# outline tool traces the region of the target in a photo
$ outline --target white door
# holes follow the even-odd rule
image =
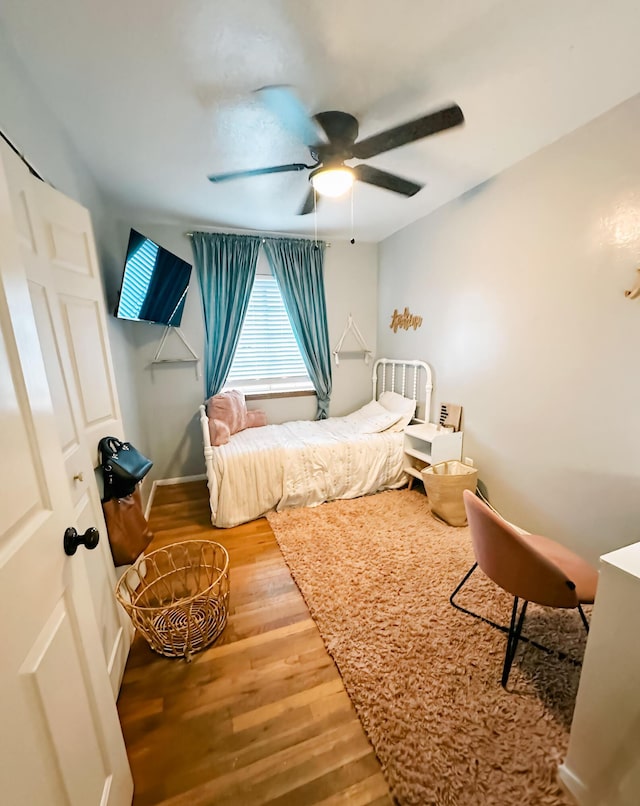
[[[105,537],[95,552],[83,553],[82,561],[86,566],[93,604],[100,632],[103,652],[115,697],[119,689],[131,641],[131,622],[116,602],[113,592],[117,580],[106,535],[99,491],[93,468],[98,464],[97,447],[100,438],[107,435],[122,436],[122,425],[108,342],[100,276],[90,218],[87,209],[32,176],[23,162],[4,145],[3,158],[22,260],[25,267],[65,464],[65,479],[74,504],[73,524],[82,532],[94,524]]]
[[[0,441],[0,733],[0,800],[8,806],[58,806],[124,806],[131,802],[133,786],[109,677],[104,662],[103,647],[84,559],[90,553],[82,545],[73,557],[63,551],[64,530],[75,523],[75,510],[70,491],[23,261],[17,236],[4,168],[0,160]]]

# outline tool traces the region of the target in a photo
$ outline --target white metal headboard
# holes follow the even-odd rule
[[[416,401],[416,419],[420,419],[426,422],[430,422],[431,396],[433,387],[431,367],[426,363],[418,360],[411,360],[380,358],[374,363],[372,377],[372,396],[375,401],[385,391],[393,391]]]

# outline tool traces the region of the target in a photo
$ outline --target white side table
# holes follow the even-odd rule
[[[413,478],[421,479],[421,471],[427,466],[450,460],[462,460],[463,431],[454,432],[439,430],[437,425],[432,423],[420,423],[406,426],[404,435],[405,471],[412,477],[409,482],[409,489],[413,483]]]

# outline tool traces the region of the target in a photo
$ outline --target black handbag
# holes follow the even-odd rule
[[[138,482],[140,482],[149,471],[153,465],[152,461],[138,451],[134,446],[127,442],[122,442],[114,437],[106,437],[101,439],[98,446],[104,477],[104,500],[125,497],[132,494]]]

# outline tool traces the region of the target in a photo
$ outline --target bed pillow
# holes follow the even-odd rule
[[[213,418],[208,418],[210,440],[210,444],[215,447],[228,443],[230,438],[231,434],[228,424],[221,420]]]
[[[371,401],[345,417],[344,419],[354,424],[360,433],[378,433],[389,429],[402,415],[398,412],[394,412],[390,411],[375,401]]]
[[[227,425],[231,434],[238,432],[246,427],[247,414],[244,393],[236,389],[231,389],[213,396],[207,400],[206,407],[207,415],[210,419],[219,420]]]
[[[259,427],[267,425],[267,416],[264,410],[257,409],[255,410],[247,410],[246,415],[247,420],[246,424],[246,428]]]
[[[213,396],[206,401],[206,410],[209,421],[210,442],[212,446],[220,446],[229,442],[230,436],[246,428],[262,426],[267,424],[266,412],[259,410],[247,411],[244,394],[241,390],[231,389]]]
[[[405,397],[393,391],[385,391],[379,396],[378,403],[386,409],[399,415],[399,418],[389,430],[394,431],[402,431],[409,424],[415,413],[416,405],[416,401]]]

